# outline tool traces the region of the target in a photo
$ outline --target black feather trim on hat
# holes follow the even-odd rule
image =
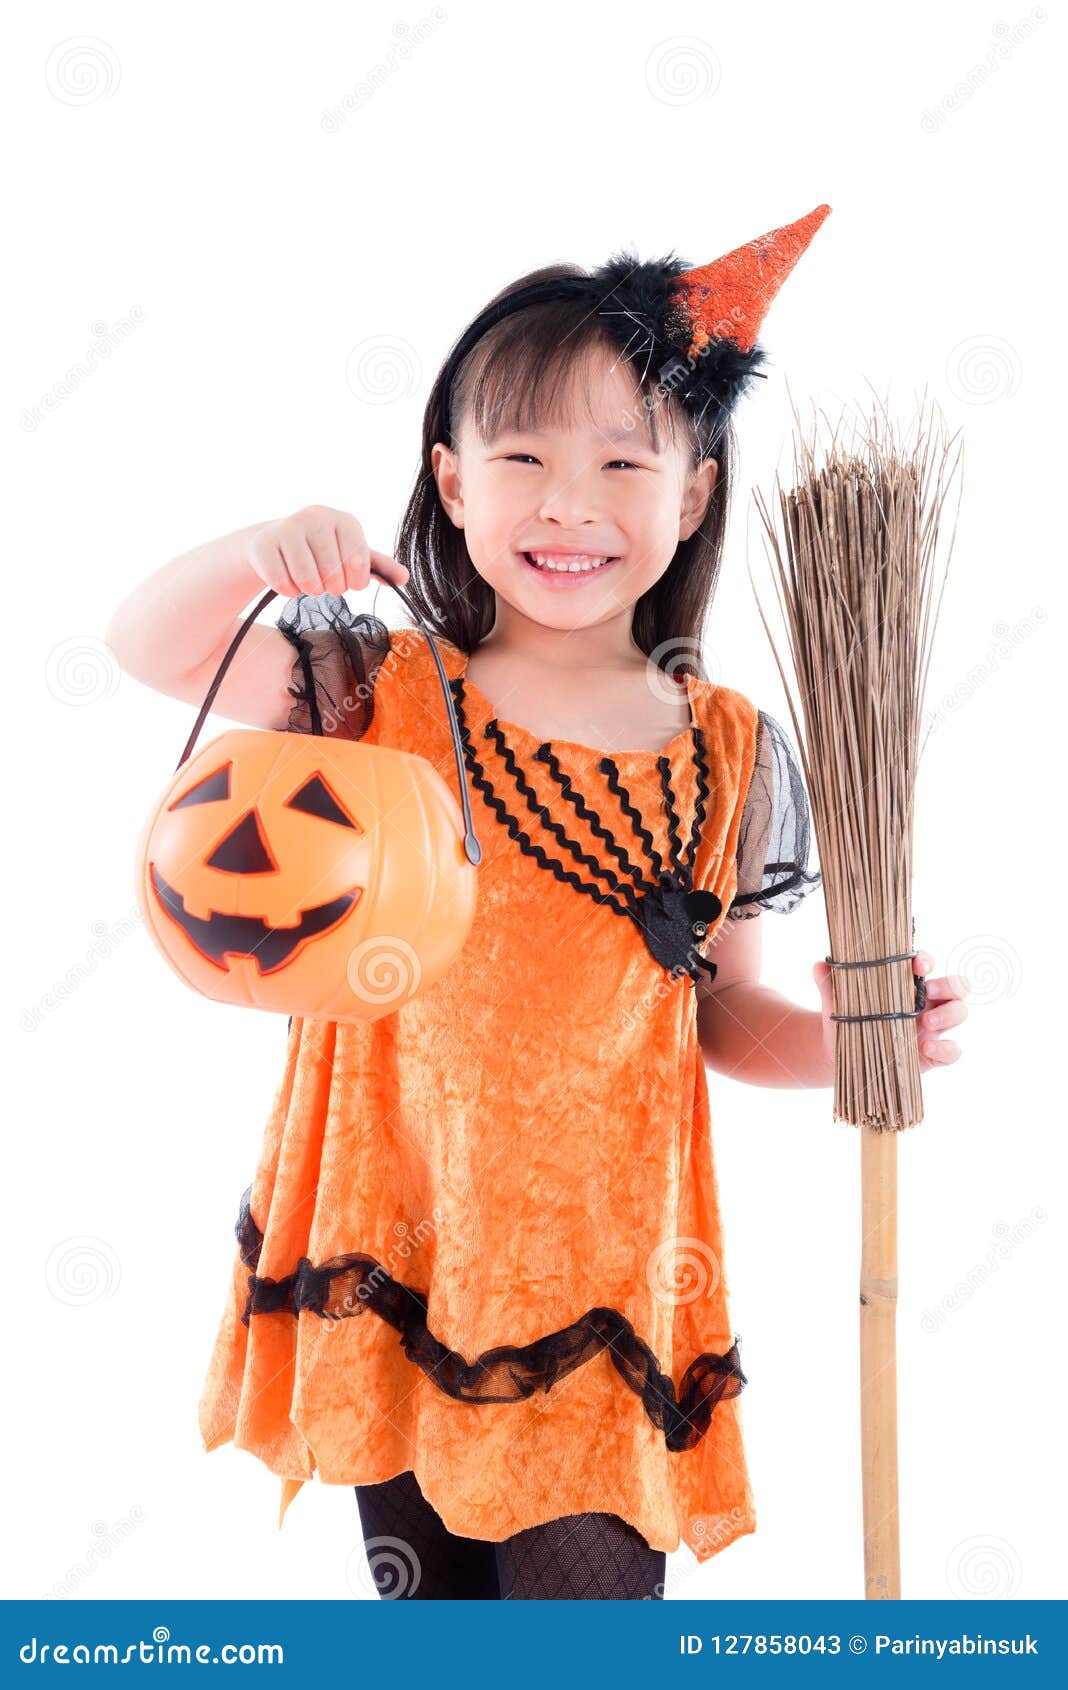
[[[739,398],[747,391],[753,378],[766,379],[760,368],[768,359],[759,341],[746,353],[730,337],[714,338],[697,358],[687,355],[693,329],[683,303],[672,297],[672,280],[690,267],[673,253],[654,261],[640,261],[637,256],[620,251],[594,272],[590,281],[605,297],[598,314],[604,317],[627,357],[633,361],[644,380],[651,369],[666,392],[676,398],[700,425],[707,425],[716,440]]]

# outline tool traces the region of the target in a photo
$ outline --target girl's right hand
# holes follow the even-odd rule
[[[291,599],[302,593],[317,596],[361,589],[369,584],[372,567],[376,574],[403,587],[409,579],[409,570],[392,557],[368,547],[362,527],[353,514],[321,505],[308,505],[292,515],[264,525],[252,537],[247,558],[254,573],[282,598]]]

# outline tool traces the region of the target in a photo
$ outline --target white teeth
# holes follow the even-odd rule
[[[537,567],[556,572],[588,572],[601,567],[608,560],[607,556],[575,555],[569,558],[559,558],[533,552],[525,555],[531,558]]]

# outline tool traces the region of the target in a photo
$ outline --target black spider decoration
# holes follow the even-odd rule
[[[698,889],[688,890],[681,884],[665,879],[639,897],[637,920],[649,949],[658,962],[672,973],[684,968],[691,958],[696,967],[706,972],[709,980],[715,977],[717,965],[694,953],[722,911],[721,901],[714,892]]]
[[[655,960],[675,977],[686,975],[696,983],[703,973],[711,981],[718,968],[699,953],[709,928],[722,912],[722,902],[714,892],[693,887],[693,868],[710,789],[703,731],[694,723],[690,730],[693,758],[697,773],[696,803],[689,838],[683,848],[668,756],[657,758],[666,815],[670,850],[668,866],[619,777],[618,767],[610,756],[603,757],[598,765],[652,868],[651,877],[628,854],[561,767],[550,742],[542,743],[534,754],[561,788],[561,794],[619,864],[620,873],[600,862],[574,841],[542,802],[524,774],[495,717],[486,723],[483,735],[494,742],[517,789],[542,826],[593,878],[586,881],[529,837],[492,784],[474,751],[463,709],[463,676],[450,680],[467,769],[490,809],[525,853],[557,878],[635,923]]]

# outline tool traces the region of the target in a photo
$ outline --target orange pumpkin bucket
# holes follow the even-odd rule
[[[439,979],[461,951],[473,922],[480,846],[475,836],[458,726],[445,670],[421,615],[405,594],[394,588],[427,633],[450,719],[463,813],[439,772],[424,758],[397,750],[323,735],[252,729],[227,731],[192,756],[196,739],[238,645],[274,592],[264,595],[239,629],[217,672],[171,782],[144,824],[137,848],[136,896],[148,930],[165,959],[187,985],[214,1001],[333,1021],[369,1022],[392,1012]]]

